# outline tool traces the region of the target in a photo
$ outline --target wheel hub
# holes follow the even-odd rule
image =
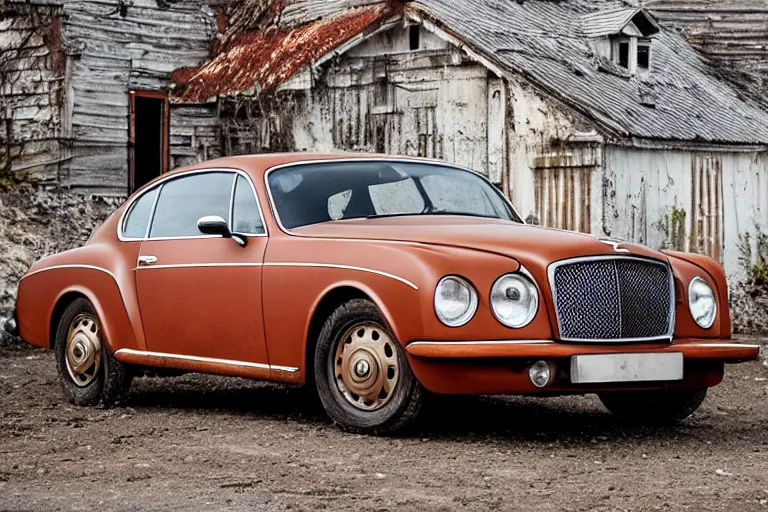
[[[66,348],[66,364],[68,372],[74,383],[81,387],[87,386],[96,378],[101,362],[101,352],[102,346],[99,335],[99,328],[95,318],[89,314],[84,314],[76,317],[70,325]]]
[[[355,365],[355,373],[357,377],[363,377],[367,376],[370,370],[369,364],[365,359],[360,359]]]
[[[398,362],[394,342],[388,333],[378,325],[370,322],[356,325],[347,330],[341,338],[336,349],[334,369],[338,389],[351,404],[360,409],[367,410],[376,410],[388,402],[396,386],[399,374]]]

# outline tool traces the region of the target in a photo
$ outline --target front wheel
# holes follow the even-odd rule
[[[76,405],[100,405],[108,407],[122,403],[127,397],[132,379],[132,374],[127,367],[111,356],[104,341],[100,320],[90,302],[82,298],[74,301],[66,308],[57,327],[54,349],[57,362],[58,371],[64,392],[70,402]]]
[[[325,409],[332,420],[348,430],[364,433],[390,433],[404,428],[415,419],[422,406],[423,389],[411,370],[403,349],[388,329],[377,307],[368,300],[354,299],[338,307],[325,323],[319,337],[315,352],[314,371],[318,394]]]
[[[622,421],[641,424],[672,424],[680,422],[695,412],[703,402],[707,393],[707,389],[696,389],[694,390],[635,391],[603,393],[598,395],[605,407]]]

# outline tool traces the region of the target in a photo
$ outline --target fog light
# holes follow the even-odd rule
[[[554,368],[546,361],[541,360],[534,363],[529,369],[529,377],[533,385],[539,388],[543,388],[549,384],[554,373]]]

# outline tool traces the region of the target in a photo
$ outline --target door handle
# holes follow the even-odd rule
[[[138,258],[138,262],[139,266],[145,266],[154,264],[157,260],[157,257],[151,255],[147,255],[145,256],[141,256]]]

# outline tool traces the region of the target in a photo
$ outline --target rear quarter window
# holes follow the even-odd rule
[[[123,224],[122,234],[124,238],[142,238],[146,237],[149,218],[157,194],[157,187],[145,193],[132,204]]]

